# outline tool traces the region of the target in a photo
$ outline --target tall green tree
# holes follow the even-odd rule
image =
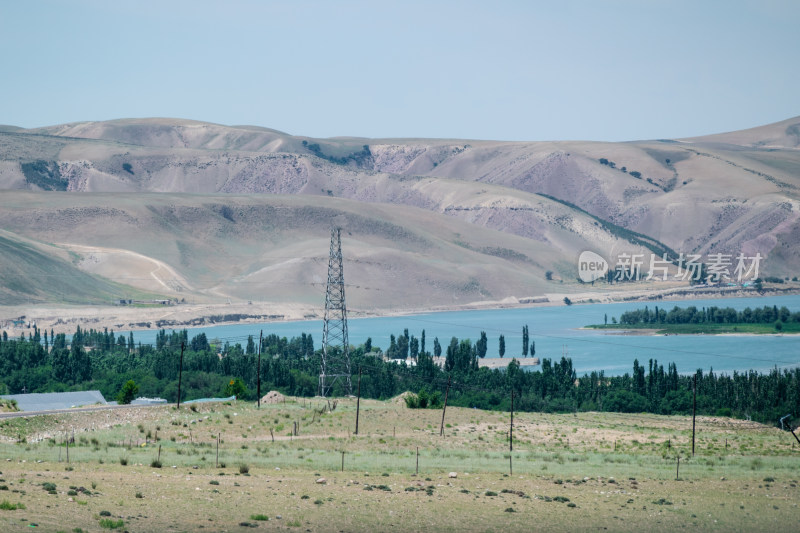
[[[118,403],[124,405],[130,404],[136,397],[138,395],[139,389],[138,385],[132,380],[127,380],[119,392],[116,397]]]
[[[529,342],[528,325],[524,325],[522,333],[522,353],[523,357],[527,357],[529,349]]]
[[[246,348],[246,352],[244,352],[248,355],[254,355],[256,352],[256,348],[253,337],[254,336],[250,335],[248,337]]]
[[[88,354],[80,344],[72,343],[70,351],[70,380],[74,382],[79,382],[89,380],[92,375],[92,367],[91,360]]]
[[[416,337],[412,335],[410,339],[410,346],[409,351],[411,359],[418,360],[419,352],[419,341]]]
[[[450,343],[447,348],[446,353],[445,364],[445,368],[447,371],[451,371],[455,368],[456,364],[456,360],[458,353],[458,348],[459,346],[457,337],[452,337]]]
[[[505,339],[504,335],[501,334],[499,338],[499,355],[501,359],[504,356],[506,347],[505,346]]]
[[[475,347],[477,352],[477,357],[484,358],[487,352],[488,346],[488,340],[485,331],[481,331],[480,338]]]

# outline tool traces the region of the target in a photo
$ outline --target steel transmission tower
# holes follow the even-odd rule
[[[331,232],[331,238],[323,329],[323,350],[321,368],[319,379],[319,394],[324,397],[328,396],[337,381],[342,380],[346,395],[351,395],[351,371],[350,364],[347,319],[343,273],[343,257],[342,259],[340,228],[334,228]]]

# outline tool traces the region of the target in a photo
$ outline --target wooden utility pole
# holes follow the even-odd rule
[[[260,374],[262,341],[263,335],[263,330],[261,330],[259,337],[258,359],[257,370],[257,398],[258,396],[257,408],[260,409],[261,399],[261,378]]]
[[[181,395],[182,373],[183,354],[184,356],[185,343],[181,342],[181,349],[179,369],[179,380],[178,389],[177,408],[180,409]]]
[[[800,438],[798,438],[797,434],[795,434],[794,430],[790,428],[790,431],[795,438],[798,442],[799,445],[800,443]]]
[[[451,383],[451,376],[448,376],[448,383],[445,396],[442,418],[440,428],[440,436],[443,436],[443,432],[445,416],[446,409],[447,405],[449,390]]]
[[[692,438],[692,455],[695,456],[695,439],[696,417],[696,398],[697,376],[696,372],[694,376],[693,387],[693,415]]]
[[[513,450],[513,419],[514,407],[513,409],[514,401],[514,393],[512,389],[511,398],[511,408],[510,415],[511,413],[510,421],[509,444],[509,449],[511,453]]]
[[[511,397],[510,423],[509,440],[509,475],[513,475],[513,465],[512,461],[513,447],[513,416],[514,410],[513,406],[514,398],[514,392],[512,388]]]
[[[356,419],[355,430],[354,434],[358,436],[359,429],[359,425],[360,403],[360,388],[362,372],[362,368],[363,367],[359,366],[359,375],[357,391],[357,408]]]

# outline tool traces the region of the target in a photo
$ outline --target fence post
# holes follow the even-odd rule
[[[693,416],[692,439],[692,455],[695,456],[695,431],[696,423],[695,425],[696,411],[696,396],[697,376],[696,372],[694,376],[693,387]]]

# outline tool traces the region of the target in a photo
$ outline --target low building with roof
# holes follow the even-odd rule
[[[0,396],[3,399],[15,400],[20,411],[30,412],[67,409],[97,405],[107,405],[107,402],[99,390],[91,391],[60,392],[48,393],[34,393],[7,395]]]

